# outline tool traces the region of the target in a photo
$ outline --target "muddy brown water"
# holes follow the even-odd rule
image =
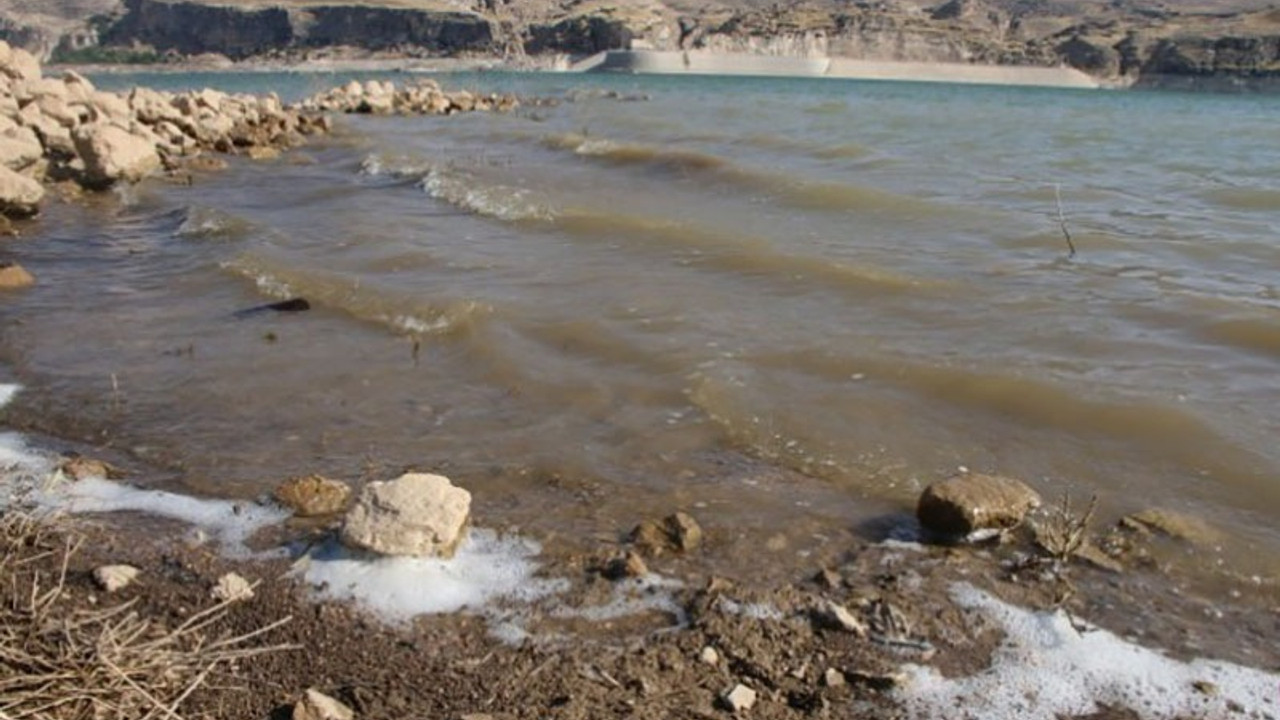
[[[162,471],[144,481],[218,496],[259,497],[286,476],[315,472],[352,480],[384,476],[408,466],[444,470],[476,492],[480,524],[526,527],[539,536],[610,537],[641,519],[688,507],[725,538],[753,538],[738,554],[743,567],[785,567],[835,533],[882,534],[904,526],[920,488],[963,467],[1023,477],[1048,495],[1101,496],[1103,520],[1152,505],[1191,512],[1232,534],[1224,558],[1243,573],[1275,577],[1280,560],[1280,196],[1276,98],[1092,92],[798,80],[484,75],[447,77],[446,84],[562,97],[564,102],[505,115],[343,119],[338,134],[274,162],[239,162],[190,186],[155,181],[82,203],[56,203],[0,251],[38,276],[38,286],[0,300],[0,363],[27,388],[7,416],[20,427],[107,445]],[[146,77],[147,82],[305,93],[345,77],[259,74]],[[236,311],[297,296],[309,300],[308,312],[236,315]],[[1063,219],[1079,253],[1066,258]],[[648,98],[623,103],[603,91]]]

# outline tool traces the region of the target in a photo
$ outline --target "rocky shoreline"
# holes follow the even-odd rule
[[[399,87],[387,82],[352,83],[316,95],[294,106],[285,106],[275,94],[260,96],[231,94],[209,89],[179,93],[162,92],[139,87],[125,94],[100,91],[78,71],[64,70],[59,77],[46,77],[37,58],[0,40],[0,223],[0,231],[14,233],[11,221],[36,217],[50,186],[71,197],[83,191],[100,191],[160,174],[190,182],[192,171],[216,170],[226,165],[217,155],[240,155],[256,161],[275,158],[284,150],[301,145],[308,137],[328,133],[332,125],[327,113],[398,114],[445,114],[480,111],[510,112],[519,105],[515,96],[476,96],[467,91],[445,92],[434,79],[422,78]],[[4,283],[22,285],[30,280],[7,268]]]
[[[0,579],[7,597],[25,597],[36,577],[61,577],[63,611],[77,618],[121,606],[167,632],[210,614],[200,641],[218,647],[233,639],[242,658],[208,664],[206,677],[172,706],[183,717],[404,718],[661,718],[941,717],[955,707],[972,717],[1277,717],[1280,704],[1268,696],[1276,676],[1224,665],[1180,660],[1231,647],[1230,660],[1277,672],[1280,660],[1271,639],[1280,625],[1275,582],[1208,605],[1194,593],[1152,594],[1153,583],[1178,582],[1178,566],[1152,566],[1158,546],[1208,550],[1194,520],[1150,513],[1095,531],[1087,506],[1040,507],[1036,494],[1016,480],[965,473],[930,487],[920,501],[921,540],[839,539],[826,552],[796,564],[792,583],[765,587],[703,570],[701,560],[716,553],[722,536],[685,511],[618,530],[617,538],[583,554],[541,553],[538,570],[509,591],[453,611],[387,616],[385,571],[399,562],[412,599],[438,592],[451,567],[466,573],[484,518],[467,518],[468,493],[438,476],[413,475],[369,485],[357,500],[341,482],[311,476],[289,480],[264,504],[187,500],[186,522],[164,508],[180,497],[128,489],[106,478],[123,472],[83,456],[55,458],[9,441],[0,454],[7,496]],[[339,536],[356,547],[359,573],[318,582],[311,573]],[[239,551],[228,528],[239,521],[256,528]],[[347,581],[369,584],[365,595],[334,594]],[[1133,643],[1171,650],[1177,661]],[[166,704],[184,688],[167,686]],[[1206,606],[1218,620],[1205,623]]]

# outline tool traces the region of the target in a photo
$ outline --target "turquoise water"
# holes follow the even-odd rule
[[[28,401],[64,433],[101,434],[179,470],[177,481],[217,494],[256,495],[284,476],[312,471],[356,479],[370,467],[439,467],[505,497],[489,510],[515,522],[586,528],[625,523],[642,509],[703,502],[742,522],[780,525],[815,516],[814,532],[910,507],[921,486],[963,467],[1024,477],[1050,495],[1099,493],[1109,516],[1151,505],[1190,510],[1236,532],[1243,547],[1280,549],[1280,158],[1279,100],[1271,97],[1102,92],[823,80],[473,73],[439,76],[447,87],[556,98],[509,114],[428,118],[343,117],[336,134],[275,163],[239,163],[190,187],[154,182],[89,205],[54,207],[40,225],[41,239],[4,250],[47,281],[0,308],[6,319],[4,361],[35,390]],[[95,77],[100,86],[275,91],[290,100],[357,78],[409,79],[409,74],[210,74]],[[312,313],[230,320],[231,311],[292,294],[312,300]],[[1064,224],[1079,253],[1067,258]]]

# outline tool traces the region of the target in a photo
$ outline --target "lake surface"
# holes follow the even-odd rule
[[[785,529],[796,540],[910,511],[920,488],[963,467],[1025,478],[1050,497],[1100,495],[1104,520],[1151,505],[1193,512],[1234,533],[1240,557],[1273,573],[1280,544],[1280,185],[1280,98],[745,78],[466,74],[442,77],[444,86],[561,98],[558,106],[527,106],[512,114],[417,118],[342,117],[337,134],[274,162],[239,162],[188,187],[158,180],[80,205],[52,204],[33,235],[0,248],[40,278],[37,288],[4,299],[2,364],[29,388],[15,412],[31,428],[112,445],[172,471],[156,481],[222,496],[256,496],[293,474],[384,477],[407,466],[443,470],[475,491],[482,516],[546,533],[610,532],[677,507],[699,507],[707,525]],[[277,91],[290,100],[346,81],[348,75],[254,74],[103,76],[99,85]],[[233,317],[234,311],[295,295],[309,299],[311,312]],[[1064,226],[1079,252],[1068,258]]]

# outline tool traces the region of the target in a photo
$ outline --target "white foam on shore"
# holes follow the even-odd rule
[[[1098,704],[1131,709],[1145,720],[1161,720],[1179,717],[1247,717],[1271,720],[1280,719],[1280,676],[1220,661],[1195,660],[1187,664],[1125,641],[1105,630],[1094,629],[1078,632],[1063,613],[1036,612],[1011,606],[972,586],[962,583],[951,588],[956,604],[980,611],[998,623],[1007,635],[1004,643],[994,652],[991,668],[970,677],[947,679],[933,668],[910,665],[903,668],[911,679],[898,694],[913,718],[964,717],[988,720],[1046,720],[1098,712]],[[1230,712],[1233,703],[1244,709]]]
[[[0,433],[0,490],[5,491],[0,497],[0,508],[6,506],[23,486],[29,487],[39,478],[46,476],[53,468],[53,463],[45,456],[31,449],[20,434],[11,432]]]
[[[0,383],[0,409],[3,409],[21,389],[21,386],[14,384],[8,384]]]
[[[302,563],[301,577],[314,586],[319,597],[355,602],[391,622],[403,621],[418,615],[474,610],[500,599],[529,602],[565,589],[565,581],[534,578],[538,565],[532,559],[542,550],[537,543],[516,537],[504,537],[486,529],[471,529],[452,558],[375,557],[353,551],[333,542],[319,548]]]
[[[649,573],[641,577],[626,579],[613,583],[611,600],[603,604],[577,607],[563,606],[557,608],[550,614],[560,618],[579,618],[594,622],[604,622],[624,617],[644,614],[650,612],[662,612],[674,616],[677,627],[687,625],[687,615],[683,607],[675,600],[674,591],[684,586],[681,582],[653,573]]]
[[[75,482],[61,482],[38,494],[37,501],[44,506],[77,514],[88,513],[137,512],[183,522],[200,529],[217,538],[224,546],[224,551],[233,556],[247,555],[246,541],[262,528],[285,521],[290,514],[281,508],[261,506],[252,503],[200,498],[165,491],[138,488],[104,479],[91,477]]]

